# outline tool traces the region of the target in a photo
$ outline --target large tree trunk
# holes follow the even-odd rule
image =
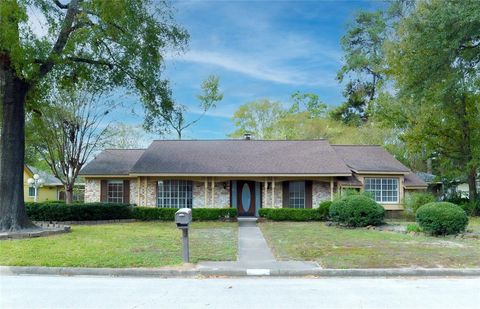
[[[65,200],[66,204],[71,204],[73,201],[73,186],[65,185]]]
[[[475,167],[473,167],[469,172],[467,180],[469,187],[469,198],[471,202],[476,201],[478,197],[478,193],[476,187],[477,168]]]
[[[2,107],[2,125],[0,141],[0,231],[14,231],[26,228],[33,227],[33,224],[28,220],[24,204],[23,187],[23,173],[25,141],[25,103],[26,97],[29,87],[27,83],[17,77],[14,69],[11,65],[10,60],[5,54],[0,54],[0,83],[2,84],[0,96]]]

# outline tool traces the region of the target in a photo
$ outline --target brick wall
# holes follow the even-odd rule
[[[100,202],[100,198],[101,184],[100,180],[94,179],[86,179],[85,188],[85,201],[86,203],[95,202]]]
[[[331,198],[330,182],[327,182],[313,181],[312,184],[312,205],[313,209],[318,207],[320,202],[328,200],[328,202]]]

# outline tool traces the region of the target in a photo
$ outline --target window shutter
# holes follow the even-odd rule
[[[287,181],[283,181],[282,184],[283,185],[282,192],[283,193],[282,200],[282,204],[283,208],[288,208],[289,206],[289,182]]]
[[[308,180],[306,181],[305,182],[305,208],[312,208],[312,181]]]
[[[123,203],[128,204],[130,203],[130,181],[128,180],[123,180]]]
[[[102,202],[107,202],[107,180],[101,180],[100,200]]]

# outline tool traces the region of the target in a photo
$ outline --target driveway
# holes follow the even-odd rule
[[[346,278],[316,279],[274,278],[171,279],[139,278],[89,277],[22,276],[1,276],[0,281],[0,308],[164,308],[348,308],[477,308],[480,301],[480,278],[445,278],[420,279]]]

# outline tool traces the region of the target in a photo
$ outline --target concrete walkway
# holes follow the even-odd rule
[[[246,270],[247,274],[258,275],[269,275],[271,271],[286,270],[312,270],[320,268],[318,264],[313,262],[293,261],[277,261],[273,255],[260,229],[256,224],[256,218],[247,218],[243,219],[239,219],[238,244],[238,257],[236,262],[202,262],[197,265],[200,270],[206,269],[219,270]]]

